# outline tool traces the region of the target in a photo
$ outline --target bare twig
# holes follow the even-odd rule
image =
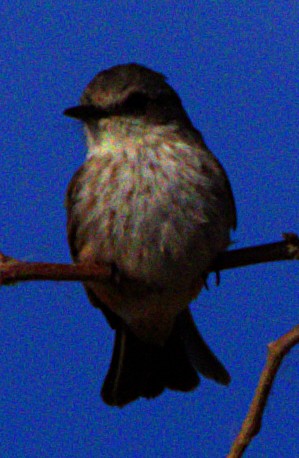
[[[267,244],[234,250],[221,253],[214,264],[212,270],[222,270],[246,266],[254,264],[278,261],[299,259],[299,239],[297,235],[292,233],[284,233],[283,235],[284,241]]]
[[[263,413],[276,375],[284,357],[296,344],[299,344],[299,324],[276,341],[269,344],[268,347],[268,355],[266,363],[261,375],[254,397],[246,417],[244,421],[240,432],[234,442],[227,458],[237,458],[241,457],[253,438],[260,431]]]
[[[96,264],[59,264],[49,263],[27,262],[17,260],[11,257],[6,256],[0,253],[0,285],[7,285],[22,281],[52,280],[55,281],[80,281],[95,280],[106,281],[110,276],[110,267],[104,264],[100,265]],[[268,244],[224,252],[219,256],[210,270],[218,272],[225,269],[230,269],[265,262],[299,259],[299,240],[297,235],[293,234],[284,234],[284,241]]]
[[[85,281],[92,280],[104,282],[111,277],[111,268],[105,264],[61,264],[30,262],[24,262],[4,255],[0,253],[0,285],[7,285],[22,281],[50,280],[59,281]],[[262,373],[253,401],[241,430],[230,451],[228,458],[236,458],[241,456],[254,436],[260,431],[262,417],[274,379],[283,358],[299,340],[299,325],[275,342],[269,344],[269,353],[266,365]],[[295,234],[283,234],[284,241],[228,251],[220,254],[209,271],[219,273],[219,271],[261,263],[285,260],[299,260],[299,237]]]
[[[28,262],[20,261],[4,255],[0,253],[0,285],[7,285],[16,283],[20,281],[53,280],[51,281],[78,281],[99,280],[104,281],[109,278],[111,271],[110,267],[104,264],[100,265],[96,264],[60,264],[56,263]]]

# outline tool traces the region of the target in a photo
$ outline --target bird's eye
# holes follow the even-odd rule
[[[169,95],[162,92],[157,96],[157,101],[161,107],[164,106],[168,106],[169,104]]]
[[[149,100],[146,94],[139,92],[135,92],[129,96],[125,102],[123,107],[126,112],[132,114],[140,114],[145,113],[147,106]]]

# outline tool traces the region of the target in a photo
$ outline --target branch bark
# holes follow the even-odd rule
[[[111,267],[106,264],[62,264],[31,262],[20,261],[0,253],[0,285],[8,285],[23,281],[49,280],[56,281],[107,281],[111,275]],[[299,343],[299,326],[297,326],[275,342],[268,345],[269,355],[263,371],[253,400],[246,418],[227,458],[236,458],[241,457],[254,436],[259,432],[265,407],[276,375],[283,358],[290,350],[294,346]],[[284,241],[223,252],[217,258],[210,270],[218,273],[223,270],[241,267],[261,263],[286,260],[299,260],[299,239],[297,234],[283,234]]]
[[[276,341],[269,344],[268,347],[268,355],[266,363],[261,375],[254,397],[240,431],[232,446],[227,458],[237,458],[241,457],[252,440],[259,432],[261,428],[263,415],[267,402],[270,393],[274,382],[275,377],[281,364],[283,359],[295,345],[299,344],[299,324]]]
[[[0,253],[0,285],[7,285],[16,283],[20,281],[34,281],[41,280],[64,281],[87,281],[89,280],[102,281],[108,280],[111,274],[111,269],[109,265],[105,264],[63,264],[31,262],[20,261]],[[222,252],[216,260],[210,270],[218,273],[223,270],[247,266],[259,263],[287,260],[292,260],[299,259],[299,237],[295,234],[283,234],[284,241]]]

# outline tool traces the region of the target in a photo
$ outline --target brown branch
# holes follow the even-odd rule
[[[234,250],[221,253],[214,264],[212,271],[217,271],[246,266],[254,264],[278,261],[287,260],[299,260],[299,239],[297,235],[293,233],[284,233],[283,235],[284,241],[267,244]]]
[[[107,264],[62,264],[27,262],[20,261],[0,253],[0,285],[7,285],[22,281],[50,280],[59,281],[85,281],[89,280],[104,281],[110,279],[111,269]],[[228,458],[235,458],[241,456],[254,436],[260,431],[262,417],[274,379],[283,358],[299,340],[299,325],[276,341],[269,345],[269,354],[266,365],[262,373],[253,401],[241,430],[231,449]],[[220,254],[209,271],[218,273],[222,270],[269,262],[285,260],[299,260],[299,237],[294,234],[283,234],[284,241],[228,251]]]
[[[0,285],[8,285],[23,281],[49,280],[54,281],[79,281],[98,280],[105,281],[110,277],[111,271],[110,267],[104,264],[100,265],[96,264],[65,264],[36,262],[30,262],[20,261],[4,255],[0,252]]]
[[[299,343],[299,324],[276,341],[269,344],[268,347],[268,355],[266,363],[261,375],[254,397],[246,417],[244,421],[240,432],[234,442],[227,458],[237,458],[241,457],[250,443],[254,436],[256,436],[260,430],[262,422],[262,418],[273,383],[276,375],[283,359],[294,346]]]
[[[4,255],[0,253],[0,285],[7,285],[22,281],[50,280],[57,281],[76,281],[99,280],[104,281],[108,279],[111,273],[109,265],[87,264],[62,264],[30,262],[20,261]],[[268,262],[299,259],[299,238],[294,234],[284,234],[284,241],[268,244],[224,252],[219,256],[210,270],[218,272],[222,270],[240,267],[264,262]]]

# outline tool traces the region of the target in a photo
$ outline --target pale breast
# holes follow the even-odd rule
[[[193,142],[182,140],[174,128],[156,127],[149,130],[136,126],[129,134],[120,129],[109,131],[98,142],[90,143],[90,154],[80,178],[81,185],[73,201],[73,212],[78,222],[77,235],[81,247],[85,246],[85,250],[92,259],[114,263],[127,276],[138,279],[150,284],[171,286],[189,283],[203,274],[217,253],[226,248],[229,243],[229,231],[232,221],[230,196],[224,171],[208,150],[195,146]]]

